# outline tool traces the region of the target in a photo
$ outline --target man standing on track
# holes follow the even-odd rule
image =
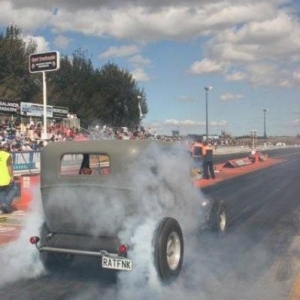
[[[192,164],[192,168],[196,168],[194,169],[199,170],[198,172],[199,174],[203,173],[203,168],[202,151],[203,145],[201,141],[201,140],[198,139],[192,144],[191,148]]]
[[[11,213],[13,210],[11,204],[17,192],[17,186],[14,181],[12,157],[10,153],[10,149],[9,144],[5,141],[0,142],[0,213]]]
[[[206,179],[211,179],[209,178],[215,179],[214,167],[213,162],[213,149],[211,145],[211,143],[209,143],[206,141],[205,140],[204,145],[202,150],[203,160],[203,178]]]

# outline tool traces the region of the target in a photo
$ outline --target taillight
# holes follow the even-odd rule
[[[30,242],[31,244],[35,244],[35,245],[39,242],[40,238],[36,236],[32,236],[34,237],[30,237]]]
[[[122,244],[121,246],[120,244],[118,251],[119,255],[124,256],[126,256],[128,250],[128,246],[126,244]]]

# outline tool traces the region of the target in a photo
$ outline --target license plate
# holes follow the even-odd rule
[[[102,256],[102,267],[105,268],[109,269],[122,270],[131,271],[132,269],[132,260],[124,258],[116,258],[104,256]]]

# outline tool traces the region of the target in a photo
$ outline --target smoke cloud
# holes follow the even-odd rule
[[[0,263],[1,267],[0,278],[0,287],[12,282],[22,279],[34,278],[40,276],[44,271],[40,261],[38,252],[34,246],[29,241],[30,237],[35,235],[39,236],[40,227],[43,221],[43,216],[40,195],[37,189],[32,193],[35,195],[31,202],[30,206],[24,217],[23,227],[17,240],[5,245],[0,248]]]
[[[238,249],[241,243],[256,244],[245,237],[234,239],[221,239],[217,236],[204,230],[205,213],[201,205],[205,199],[201,191],[194,188],[189,177],[189,157],[179,146],[173,148],[171,153],[150,146],[140,159],[131,164],[126,174],[119,174],[130,189],[103,189],[99,194],[99,190],[91,188],[81,195],[76,194],[70,189],[65,189],[54,192],[46,204],[46,208],[55,208],[58,219],[64,218],[67,213],[71,220],[78,220],[72,225],[95,234],[116,234],[122,242],[131,245],[128,255],[133,261],[133,270],[129,272],[119,272],[116,284],[104,289],[97,286],[89,286],[71,299],[76,300],[86,299],[119,300],[156,299],[160,300],[171,299],[176,300],[249,299],[274,299],[278,291],[272,286],[273,282],[264,282],[263,286],[256,285],[256,277],[248,274],[244,268],[245,260],[235,256],[240,254]],[[38,251],[27,241],[31,235],[39,235],[39,229],[44,219],[40,198],[36,196],[26,220],[24,228],[18,240],[0,249],[0,262],[2,266],[0,276],[1,285],[22,278],[36,278],[44,272],[38,257]],[[177,219],[183,231],[185,252],[182,270],[176,281],[168,285],[161,282],[157,275],[153,260],[152,240],[159,222],[166,216]],[[268,250],[259,248],[249,259],[263,266],[268,263]],[[68,228],[68,222],[59,225]],[[113,181],[108,184],[113,187]],[[255,294],[252,290],[255,285]],[[245,280],[240,278],[245,275]]]

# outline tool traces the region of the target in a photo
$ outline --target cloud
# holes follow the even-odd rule
[[[72,41],[72,39],[68,38],[63,35],[60,35],[56,37],[54,41],[55,46],[59,48],[64,49],[68,48],[69,45]]]
[[[162,122],[145,122],[144,126],[152,128],[152,129],[159,134],[164,135],[171,135],[173,129],[179,130],[181,135],[194,134],[198,134],[204,131],[206,125],[204,121],[197,121],[188,119],[186,120],[167,119]],[[228,126],[228,122],[226,120],[212,121],[208,122],[210,127],[213,132],[220,132],[220,130],[225,128]]]
[[[219,64],[226,62],[228,65],[228,63],[232,64],[237,63],[248,63],[255,62],[255,51],[257,50],[258,46],[254,45],[244,45],[234,44],[226,42],[222,42],[224,43],[218,43],[211,47],[210,51],[210,55],[215,58],[217,58],[217,61],[220,61]]]
[[[133,64],[134,68],[132,72],[133,78],[137,81],[141,82],[145,82],[150,81],[150,77],[146,72],[144,68],[145,67],[151,64],[151,63],[150,59],[146,58],[145,59],[142,55],[138,54],[139,55],[133,55],[135,56],[129,58],[128,61]]]
[[[75,32],[87,35],[140,41],[177,40],[186,40],[192,38],[196,38],[209,32],[219,32],[220,29],[228,28],[237,23],[248,22],[252,20],[261,20],[270,15],[274,15],[277,7],[274,3],[270,4],[266,2],[249,4],[245,5],[243,4],[220,1],[197,1],[193,0],[181,2],[161,1],[139,1],[138,6],[136,1],[101,1],[100,3],[96,1],[85,1],[84,5],[78,2],[66,1],[62,2],[54,1],[47,3],[38,1],[4,0],[4,3],[9,4],[7,9],[13,16],[21,13],[25,16],[35,14],[38,16],[43,15],[44,18],[35,17],[30,19],[30,22],[35,23],[35,29],[39,26],[47,26],[51,27],[58,32]],[[20,25],[23,26],[27,19],[19,18]]]
[[[184,120],[168,119],[161,122],[146,122],[148,121],[143,122],[143,125],[148,128],[149,127],[150,128],[158,134],[161,135],[170,135],[172,134],[172,130],[179,130],[181,135],[194,134],[199,134],[200,130],[205,128],[205,122],[201,122],[192,120]]]
[[[233,72],[226,74],[225,75],[225,80],[228,81],[241,81],[247,78],[247,74],[244,72],[239,72],[233,71]]]
[[[133,70],[132,69],[131,73],[133,77],[136,81],[145,82],[150,80],[150,78],[148,74],[146,73],[144,69],[140,68],[137,68]]]
[[[118,47],[115,46],[111,47],[106,51],[100,54],[99,57],[101,59],[113,57],[129,57],[127,61],[133,64],[134,68],[131,72],[132,75],[135,80],[141,82],[146,82],[150,80],[149,76],[146,72],[144,68],[146,66],[150,64],[152,64],[151,63],[150,59],[146,58],[145,59],[142,55],[138,54],[141,50],[140,46],[134,45],[126,45]]]
[[[139,52],[140,50],[138,46],[134,45],[125,45],[123,46],[118,47],[114,46],[110,47],[108,50],[100,54],[99,57],[100,59],[114,57],[125,57],[133,55]]]
[[[125,46],[115,47],[116,46],[111,47],[106,51],[100,54],[99,57],[101,59],[113,57],[129,57],[128,60],[129,63],[133,64],[134,68],[131,72],[133,78],[137,81],[142,82],[146,82],[150,80],[149,76],[146,72],[144,68],[146,66],[150,64],[151,63],[150,59],[146,58],[139,54],[138,54],[141,50],[139,46],[135,45],[123,45]]]
[[[221,64],[215,61],[207,59],[202,59],[204,60],[194,62],[190,68],[190,72],[193,74],[197,74],[214,73],[220,73],[222,72],[222,68]]]
[[[294,80],[298,83],[300,83],[300,70],[295,70],[292,75]]]
[[[272,16],[276,14],[276,3],[270,3],[267,1],[261,1],[257,2],[253,1],[251,3],[247,2],[247,3],[240,1],[219,1],[210,5],[207,5],[206,10],[206,14],[205,23],[214,29],[227,28],[237,24],[241,24],[255,20],[263,20],[267,17]]]
[[[128,61],[135,65],[136,66],[146,66],[150,64],[151,64],[151,60],[142,56],[143,55],[137,54],[139,55],[134,55],[134,56],[128,59]]]
[[[291,55],[295,55],[299,49],[300,43],[296,38],[300,31],[299,23],[291,16],[282,12],[273,18],[258,22],[254,21],[247,23],[242,26],[237,25],[233,28],[222,31],[211,40],[209,50],[213,51],[212,56],[217,56],[226,60],[241,61],[250,62],[265,59],[272,61],[277,61],[278,58],[285,58],[288,51]],[[232,53],[236,55],[231,56]]]
[[[291,81],[287,79],[283,79],[283,80],[279,82],[279,86],[282,87],[288,88],[293,86],[293,85]]]
[[[281,87],[288,88],[295,86],[299,86],[300,82],[300,71],[299,69],[295,69],[291,75],[288,71],[285,71],[289,73],[284,77],[283,76],[279,82],[279,86]]]
[[[11,24],[16,24],[21,27],[25,34],[31,34],[37,29],[46,28],[44,27],[51,26],[51,12],[36,7],[24,8],[17,6],[14,1],[2,0],[0,2],[1,6],[0,15],[0,26],[7,26]]]
[[[236,81],[247,80],[252,86],[276,86],[276,85],[288,87],[296,84],[294,74],[296,63],[300,62],[299,52],[300,48],[300,41],[296,38],[300,33],[300,26],[299,21],[287,10],[278,8],[275,12],[275,8],[262,3],[266,9],[264,18],[261,18],[261,11],[258,15],[258,18],[251,18],[246,22],[241,23],[237,22],[230,28],[225,27],[215,34],[210,35],[210,39],[205,45],[204,50],[205,58],[200,62],[195,62],[192,67],[196,70],[193,74],[199,74],[208,73],[210,69],[223,74],[226,81]],[[215,62],[209,64],[206,62]]]
[[[291,122],[290,121],[290,126],[293,127],[299,127],[300,123],[300,119],[298,119],[300,118],[296,119]]]
[[[133,78],[137,81],[141,82],[145,82],[150,81],[150,77],[146,72],[144,68],[146,66],[152,63],[151,62],[149,59],[145,58],[140,55],[136,55],[132,57],[127,60],[134,65],[134,69],[131,71]]]
[[[277,66],[273,64],[269,64],[261,62],[262,63],[258,63],[252,64],[247,66],[248,79],[250,83],[254,86],[271,86],[278,82],[278,80],[280,76],[280,70],[278,70]]]
[[[40,53],[47,52],[50,50],[49,47],[49,42],[42,36],[34,36],[26,35],[28,36],[24,36],[23,38],[26,44],[30,43],[31,41],[35,42],[37,46],[36,53]]]
[[[55,42],[58,47],[66,48],[70,40],[61,38],[70,33],[81,34],[87,36],[115,39],[131,43],[152,42],[170,40],[180,42],[184,41],[197,40],[203,41],[201,45],[201,56],[192,63],[189,70],[193,75],[214,74],[222,74],[227,81],[237,81],[246,80],[254,86],[262,85],[275,86],[295,86],[299,83],[293,76],[296,66],[300,61],[300,39],[300,24],[295,6],[290,5],[290,0],[260,1],[256,0],[249,2],[238,0],[225,1],[219,0],[210,1],[198,0],[176,1],[166,0],[159,1],[109,0],[98,1],[94,0],[88,0],[83,3],[79,1],[70,1],[6,0],[1,0],[0,25],[5,26],[14,22],[20,26],[29,35],[34,35],[35,30],[48,29],[59,36]],[[112,47],[100,54],[100,58],[119,57],[127,57],[139,54],[141,50],[139,46],[133,44],[128,46]],[[148,64],[147,59],[136,56],[135,67],[142,67],[142,63]],[[264,67],[264,74],[269,80],[261,78],[262,70],[252,67],[262,63]],[[270,72],[276,72],[276,76]]]
[[[172,119],[168,119],[164,121],[164,124],[170,126],[175,126],[173,125],[180,126],[189,126],[202,125],[203,127],[204,123],[205,122],[201,122],[190,120],[181,120],[183,121]]]
[[[210,124],[211,127],[220,128],[222,128],[228,125],[228,122],[224,120],[220,120],[222,121],[211,121]]]
[[[224,93],[226,94],[222,94],[220,97],[220,100],[224,102],[232,101],[235,100],[239,100],[244,98],[244,95],[240,94]]]

